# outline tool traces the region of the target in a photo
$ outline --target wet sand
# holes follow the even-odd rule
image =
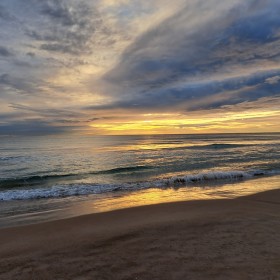
[[[19,227],[0,229],[0,279],[126,279],[267,279],[280,279],[280,189],[257,194],[232,200],[217,200],[178,202],[139,207],[89,215],[51,222]]]

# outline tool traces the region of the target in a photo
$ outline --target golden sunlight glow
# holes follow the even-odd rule
[[[175,189],[176,188],[157,189],[157,188],[138,191],[139,192],[126,193],[126,195],[119,195],[112,198],[105,198],[98,201],[86,200],[79,204],[75,204],[75,213],[81,215],[96,212],[102,212],[133,207],[171,202],[180,201],[193,200],[222,199],[224,198],[223,194],[227,193],[228,195],[232,194],[232,198],[242,195],[248,195],[259,192],[270,190],[278,187],[277,177],[271,181],[271,177],[268,184],[268,178],[259,179],[259,183],[256,187],[252,187],[252,182],[246,180],[237,184],[236,183],[226,184],[219,188],[220,192],[216,192],[212,187],[204,188],[199,187],[199,184],[194,184],[192,187]],[[234,188],[235,192],[231,192]],[[114,203],[111,202],[113,198]]]
[[[260,131],[266,129],[274,128],[274,131],[280,116],[280,110],[276,110],[274,111],[245,111],[242,113],[238,112],[218,113],[205,116],[203,113],[204,118],[197,116],[192,116],[188,117],[184,115],[172,114],[143,114],[138,117],[131,117],[131,116],[112,122],[92,123],[90,126],[101,131],[105,134],[150,134],[173,133],[177,134],[186,133],[202,133],[225,132],[231,131],[232,132],[241,132]],[[129,118],[129,122],[125,120]]]

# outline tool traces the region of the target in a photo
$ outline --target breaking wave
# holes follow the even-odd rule
[[[99,194],[120,191],[134,191],[152,188],[160,188],[175,187],[179,185],[186,186],[199,182],[203,182],[217,180],[230,180],[249,179],[257,176],[272,175],[276,172],[262,171],[230,171],[228,172],[213,172],[182,176],[175,176],[170,178],[154,180],[154,181],[134,183],[116,184],[79,184],[57,185],[53,185],[52,187],[40,188],[17,189],[1,191],[0,194],[0,201],[23,200],[50,198],[55,198],[77,196],[93,194]]]

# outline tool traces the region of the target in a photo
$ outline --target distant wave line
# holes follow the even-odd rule
[[[137,165],[139,166],[134,166],[122,167],[105,170],[88,172],[80,173],[57,174],[47,175],[36,175],[18,178],[9,178],[0,180],[0,187],[9,184],[14,184],[14,185],[18,184],[35,183],[39,181],[45,180],[49,180],[62,178],[73,177],[81,177],[87,175],[117,174],[117,173],[134,172],[141,171],[147,169],[152,169],[153,167],[154,166]]]

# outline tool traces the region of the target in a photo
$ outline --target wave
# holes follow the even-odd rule
[[[251,144],[238,144],[220,143],[214,143],[212,144],[202,145],[182,146],[174,147],[170,147],[158,148],[161,150],[171,150],[169,151],[176,150],[210,150],[215,149],[213,150],[224,149],[229,149],[238,148],[254,146]]]
[[[13,178],[1,179],[0,182],[0,187],[2,186],[7,187],[20,186],[28,184],[30,184],[30,185],[38,183],[42,181],[56,179],[63,178],[67,177],[78,176],[78,174],[55,174],[53,175],[41,175],[43,176],[37,175],[32,176],[17,178]]]
[[[23,159],[22,160],[26,159],[26,156],[1,156],[0,159],[0,161],[8,161],[15,160],[19,160]]]
[[[223,149],[238,148],[251,146],[253,145],[247,144],[236,144],[220,143],[213,143],[213,144],[197,146],[188,147],[191,149]]]
[[[128,172],[139,171],[147,169],[151,169],[153,168],[152,166],[138,165],[139,166],[134,166],[124,167],[109,169],[110,170],[99,171],[88,173],[91,174],[108,174],[123,173]]]
[[[3,186],[10,187],[15,186],[19,186],[29,184],[35,184],[39,182],[50,180],[64,179],[65,178],[69,177],[72,179],[77,179],[87,175],[91,175],[114,174],[130,172],[135,172],[154,168],[151,166],[138,165],[136,166],[132,166],[116,168],[105,170],[88,172],[80,173],[55,174],[47,175],[41,175],[43,176],[37,175],[29,176],[18,178],[9,178],[0,180],[0,187]]]
[[[61,185],[57,185],[47,188],[34,188],[24,189],[8,190],[0,192],[0,201],[23,200],[50,198],[59,198],[95,194],[99,194],[120,191],[134,191],[152,188],[158,188],[175,187],[179,185],[186,186],[198,182],[218,180],[228,180],[249,179],[258,176],[271,175],[275,172],[261,171],[251,171],[247,172],[243,171],[230,171],[228,172],[213,172],[182,176],[175,176],[170,178],[154,180],[154,181],[134,183],[116,184],[79,184]]]

